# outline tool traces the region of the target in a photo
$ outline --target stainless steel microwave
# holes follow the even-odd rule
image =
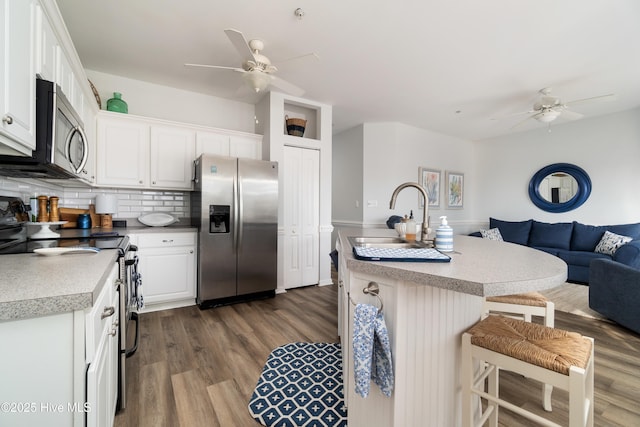
[[[0,156],[0,176],[27,178],[42,178],[65,179],[77,178],[86,179],[84,170],[88,157],[88,146],[82,120],[57,84],[37,78],[36,85],[36,148],[30,157],[4,155]]]

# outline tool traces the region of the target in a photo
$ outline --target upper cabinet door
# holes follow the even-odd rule
[[[186,128],[169,126],[158,126],[152,125],[151,130],[150,162],[151,172],[151,187],[170,189],[190,190],[192,186],[193,164],[195,157],[195,132]]]
[[[230,156],[229,145],[229,135],[220,133],[198,131],[196,137],[196,158],[202,154],[212,154],[226,156]]]
[[[0,0],[0,21],[3,25],[0,29],[0,93],[0,153],[7,154],[18,154],[31,155],[31,151],[35,149],[35,76],[34,55],[35,23],[36,7],[35,0]]]
[[[248,136],[241,135],[231,135],[230,140],[230,147],[229,145],[230,156],[235,157],[262,160],[262,135],[246,135]]]
[[[58,42],[51,26],[41,7],[38,5],[37,9],[36,26],[35,66],[36,74],[43,79],[50,81],[56,81],[57,60],[58,48]]]
[[[96,158],[97,184],[105,186],[132,187],[138,188],[143,187],[148,187],[149,165],[149,124],[132,120],[121,120],[113,118],[100,117],[97,122],[97,154]]]

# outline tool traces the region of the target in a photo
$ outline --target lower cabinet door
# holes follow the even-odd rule
[[[94,360],[90,365],[87,374],[87,427],[107,426],[109,417],[109,388],[110,384],[109,371],[109,340],[103,337]]]
[[[139,248],[139,255],[140,270],[143,276],[144,298],[146,303],[150,304],[173,301],[191,298],[195,298],[195,262],[196,256],[194,247],[171,247],[167,248]]]

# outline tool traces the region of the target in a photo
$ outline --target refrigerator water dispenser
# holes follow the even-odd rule
[[[209,219],[210,217],[209,232],[212,233],[230,233],[230,205],[209,205]]]

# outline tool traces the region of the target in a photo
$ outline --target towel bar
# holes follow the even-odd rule
[[[373,295],[377,297],[380,303],[380,307],[378,310],[379,313],[382,313],[383,309],[383,302],[380,296],[379,295],[379,285],[375,282],[371,281],[367,286],[368,287],[363,288],[363,292],[364,294]],[[351,297],[350,295],[349,297],[349,301],[350,299],[351,304],[355,306],[356,304]]]

